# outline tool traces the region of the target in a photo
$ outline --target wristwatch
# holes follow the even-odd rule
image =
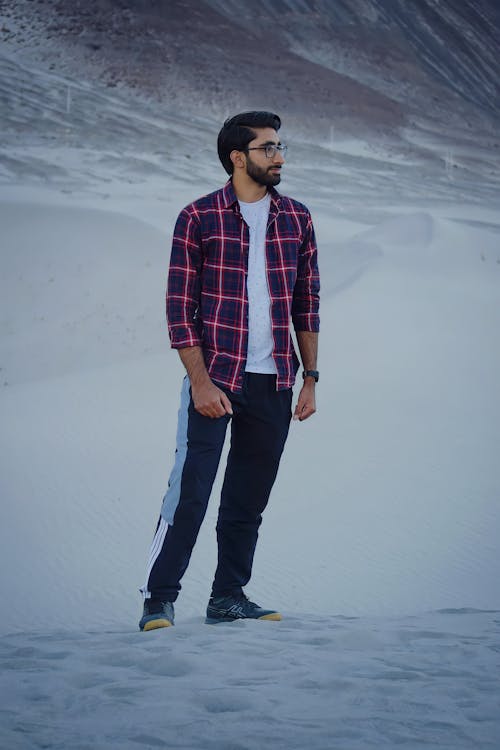
[[[316,383],[319,379],[319,371],[315,370],[304,370],[302,374],[303,378],[309,377],[313,377]]]

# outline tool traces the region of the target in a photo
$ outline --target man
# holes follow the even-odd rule
[[[174,607],[206,509],[222,451],[227,424],[231,421],[231,440],[217,522],[218,562],[207,611],[206,623],[226,622],[241,618],[281,620],[279,612],[251,603],[242,590],[250,579],[259,526],[277,473],[291,418],[292,388],[299,364],[290,335],[290,321],[294,325],[305,376],[293,417],[302,422],[315,412],[315,392],[319,322],[319,280],[315,236],[310,214],[305,206],[277,192],[286,149],[279,139],[280,117],[268,112],[247,112],[226,120],[218,136],[218,155],[230,178],[223,188],[190,204],[180,213],[174,231],[167,294],[167,314],[171,346],[177,349],[187,373],[182,389],[175,461],[152,545],[146,582],[143,588],[144,610],[139,629],[146,631],[174,624]]]

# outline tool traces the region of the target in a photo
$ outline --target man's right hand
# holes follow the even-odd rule
[[[209,379],[200,384],[191,384],[191,392],[194,405],[196,411],[204,416],[211,418],[219,418],[226,414],[233,415],[231,402],[225,393],[220,389]]]
[[[220,418],[226,414],[233,415],[231,401],[222,390],[216,386],[210,378],[206,368],[201,346],[184,347],[178,350],[182,362],[187,372],[191,386],[191,393],[195,410],[202,415],[211,418]]]

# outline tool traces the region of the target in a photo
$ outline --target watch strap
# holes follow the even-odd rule
[[[319,371],[315,370],[304,370],[303,373],[303,378],[309,377],[313,377],[316,383],[319,379]]]

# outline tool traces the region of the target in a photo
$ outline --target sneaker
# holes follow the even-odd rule
[[[222,622],[231,622],[240,619],[254,619],[278,621],[282,619],[280,613],[274,610],[264,609],[249,600],[242,592],[240,595],[227,596],[223,597],[211,597],[208,603],[205,624],[216,624]]]
[[[162,602],[156,599],[147,599],[144,603],[144,609],[143,616],[140,620],[139,627],[141,631],[147,631],[160,628],[167,627],[174,625],[174,607],[172,602]]]

